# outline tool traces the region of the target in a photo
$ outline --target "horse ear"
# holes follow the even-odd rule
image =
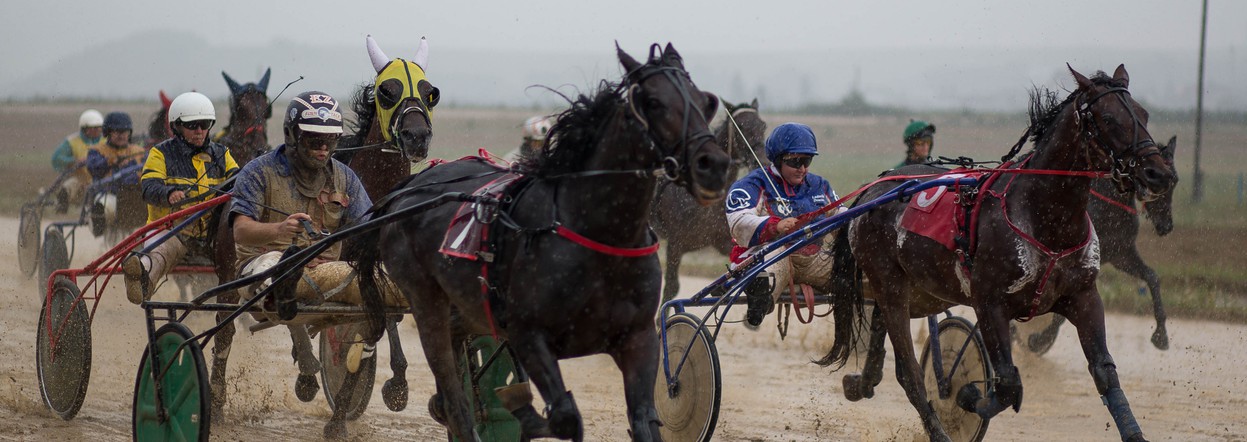
[[[427,39],[422,36],[415,55],[413,61],[415,63],[423,70],[427,73],[428,67],[428,46]]]
[[[758,102],[757,98],[754,98],[751,103],[751,107],[756,110],[758,109]]]
[[[723,105],[726,112],[730,114],[740,107],[734,105],[731,103],[726,101],[722,101],[722,105]]]
[[[639,68],[642,64],[629,55],[620,48],[618,43],[616,40],[617,55],[621,64],[625,68],[626,75],[630,75]]]
[[[1116,69],[1113,76],[1114,80],[1121,83],[1124,87],[1128,87],[1129,81],[1129,77],[1127,72],[1124,66],[1124,64],[1120,64]]]
[[[1093,84],[1088,78],[1076,71],[1067,63],[1067,67],[1072,75],[1075,79],[1079,89],[1087,90],[1091,88]]]
[[[1166,145],[1161,148],[1160,150],[1162,157],[1171,162],[1174,157],[1177,145],[1176,140],[1176,134],[1169,139]]]
[[[707,99],[707,104],[703,110],[705,117],[707,121],[711,120],[714,116],[720,103],[719,98],[715,94],[707,92],[703,92]]]
[[[164,90],[159,90],[159,96],[163,109],[168,109],[171,105],[173,99],[169,98]]]
[[[379,47],[374,39],[369,34],[366,38],[366,45],[370,59],[375,71],[378,73],[388,64],[390,60]]]
[[[262,91],[267,92],[267,88],[271,73],[271,67],[266,69],[266,70],[259,82],[257,83],[258,89]]]
[[[221,72],[230,90],[231,95],[236,95],[241,88],[241,85],[235,81],[224,71]]]
[[[676,50],[672,44],[668,42],[663,52],[663,57],[666,64],[684,69],[684,66],[682,61],[682,57]]]

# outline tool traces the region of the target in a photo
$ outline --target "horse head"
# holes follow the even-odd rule
[[[717,110],[719,100],[715,95],[698,90],[685,70],[681,57],[669,42],[663,50],[656,44],[652,45],[648,61],[642,64],[617,47],[618,58],[627,73],[623,85],[627,109],[644,128],[657,150],[666,176],[684,186],[703,206],[723,198],[727,181],[727,169],[732,161],[715,140],[708,128],[709,121]]]
[[[1174,190],[1170,190],[1161,194],[1154,200],[1142,202],[1146,218],[1152,222],[1158,235],[1163,236],[1171,232],[1173,228],[1172,205]],[[1174,155],[1176,148],[1176,135],[1170,139],[1166,145],[1160,148],[1161,157],[1174,173],[1175,183],[1177,180],[1177,169],[1173,167]]]
[[[716,133],[716,140],[725,147],[733,162],[733,166],[751,168],[755,165],[764,166],[766,161],[764,150],[764,141],[767,125],[760,117],[757,98],[748,103],[742,103],[736,106],[724,100],[724,105],[728,118]],[[760,161],[764,164],[755,164]]]
[[[258,156],[268,149],[266,125],[273,111],[267,96],[267,88],[272,69],[268,67],[259,82],[241,84],[230,77],[226,72],[222,71],[222,75],[230,90],[230,117],[228,125],[228,141],[226,145],[231,148],[241,165]]]
[[[168,97],[164,90],[159,90],[159,97],[161,104],[161,108],[154,113],[148,127],[148,146],[154,145],[173,136],[169,126],[168,119],[168,112],[173,100]]]
[[[1172,190],[1177,182],[1177,177],[1170,164],[1166,164],[1160,149],[1152,139],[1147,129],[1148,111],[1132,98],[1128,90],[1129,77],[1123,65],[1119,65],[1111,78],[1101,73],[1090,79],[1068,67],[1078,85],[1076,109],[1080,132],[1090,139],[1090,145],[1100,147],[1095,151],[1108,154],[1099,156],[1097,164],[1110,163],[1102,169],[1110,169],[1120,189],[1125,191],[1130,184],[1141,201],[1151,201]]]
[[[385,142],[394,144],[409,161],[416,162],[427,157],[432,135],[431,117],[433,109],[440,101],[440,91],[430,83],[426,77],[428,50],[427,40],[422,38],[413,60],[398,58],[391,59],[385,55],[372,37],[368,36],[366,40],[368,52],[376,74],[373,91],[376,104],[376,117]]]

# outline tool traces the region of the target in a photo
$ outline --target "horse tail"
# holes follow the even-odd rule
[[[382,229],[373,229],[348,239],[343,246],[342,256],[344,260],[351,262],[356,272],[359,283],[360,292],[369,326],[369,340],[373,342],[379,339],[386,327],[386,307],[383,296],[379,287],[378,280],[384,281],[388,284],[388,279],[380,263],[379,243]],[[374,217],[382,215],[379,213],[373,213]]]
[[[855,336],[858,329],[857,322],[862,320],[863,298],[861,283],[861,273],[853,256],[848,236],[849,226],[843,226],[837,233],[832,248],[833,266],[830,284],[833,308],[833,317],[835,325],[835,335],[832,347],[824,357],[813,362],[824,367],[832,366],[834,371],[841,368],[847,361],[859,336]]]

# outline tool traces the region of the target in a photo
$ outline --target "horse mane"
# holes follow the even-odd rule
[[[601,136],[601,132],[621,102],[620,92],[621,84],[602,80],[593,94],[581,94],[574,100],[569,99],[570,104],[569,108],[558,114],[541,153],[523,164],[524,168],[534,176],[545,177],[579,171],[592,152],[592,148]]]
[[[1036,143],[1050,131],[1062,109],[1079,95],[1077,92],[1071,93],[1063,100],[1059,100],[1057,92],[1036,85],[1029,95],[1028,115],[1031,127],[1031,140]],[[1124,83],[1115,80],[1102,71],[1097,71],[1090,79],[1094,85],[1105,85],[1109,87],[1125,87]]]
[[[364,141],[376,118],[376,107],[373,82],[361,83],[351,97],[351,109],[355,116],[354,120],[347,120],[348,131],[352,134],[344,141],[343,146],[354,146],[363,145]]]
[[[168,135],[167,129],[168,109],[166,108],[162,108],[154,113],[148,125],[148,136],[151,137],[161,136],[162,139]]]

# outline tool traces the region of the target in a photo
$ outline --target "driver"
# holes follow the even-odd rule
[[[56,194],[56,213],[67,213],[70,201],[76,201],[80,199],[86,187],[92,181],[88,171],[81,167],[85,165],[90,147],[97,144],[101,141],[102,127],[104,123],[104,117],[100,112],[94,109],[88,109],[81,114],[79,120],[79,131],[66,137],[54,152],[51,162],[54,169],[60,173],[75,171],[61,183],[61,189],[52,189]]]
[[[839,199],[825,179],[808,171],[813,159],[818,153],[814,133],[808,126],[797,123],[785,123],[775,128],[765,143],[765,153],[771,165],[753,171],[733,184],[726,199],[727,222],[733,241],[737,244],[732,254],[735,263],[750,255],[766,243],[786,235],[803,226],[798,217],[821,209]],[[781,293],[794,285],[807,284],[822,293],[827,293],[832,267],[832,258],[822,245],[816,243],[795,252],[766,269],[774,275],[774,286],[752,284],[745,290],[749,300],[745,324],[755,329],[773,308]],[[848,209],[842,206],[834,211],[839,213]],[[828,234],[824,237],[828,242],[834,235]],[[815,219],[821,219],[830,215],[824,214]]]
[[[933,137],[936,130],[934,125],[921,120],[911,120],[903,132],[903,141],[906,146],[906,158],[894,167],[894,169],[908,165],[919,164],[923,164],[931,161],[931,153],[933,149]]]
[[[331,233],[361,221],[372,204],[357,175],[350,168],[331,158],[343,131],[343,118],[337,101],[325,92],[309,91],[292,98],[285,112],[283,127],[285,143],[247,164],[240,172],[235,183],[233,205],[229,214],[236,245],[241,278],[270,269],[280,261],[283,251],[292,245],[305,246],[318,239],[308,237]],[[338,260],[342,243],[337,243],[309,263],[293,294],[300,303],[316,305],[327,301],[363,305],[355,273],[348,262]],[[306,327],[291,326],[294,354],[300,373],[296,388],[297,397],[307,402],[313,398],[317,388],[315,376],[321,368],[313,354]],[[346,367],[353,372],[358,369],[361,359],[371,356],[371,350],[364,346],[362,337],[357,336],[348,352]],[[396,290],[384,290],[388,305],[404,306],[406,302]],[[251,299],[272,282],[267,280],[243,291],[243,298]],[[308,236],[308,228],[317,234]]]
[[[541,154],[548,134],[552,127],[554,122],[553,117],[541,116],[534,116],[527,119],[524,124],[522,130],[522,143],[518,148],[505,155],[504,159],[511,163],[531,159]]]

